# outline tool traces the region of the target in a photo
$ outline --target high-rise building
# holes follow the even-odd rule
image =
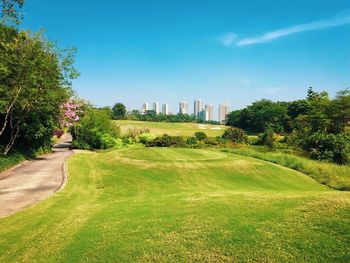
[[[210,121],[214,120],[213,115],[213,110],[214,106],[211,104],[207,104],[205,107],[204,113],[205,112],[204,116],[204,120],[206,121]]]
[[[153,105],[153,111],[156,113],[154,114],[158,114],[160,112],[159,107],[159,103],[158,102],[154,102]]]
[[[148,105],[147,101],[146,103],[145,101],[142,106],[141,113],[144,114],[149,110]]]
[[[186,101],[183,101],[179,103],[179,113],[182,114],[188,114],[188,105]]]
[[[201,119],[201,116],[199,116],[203,114],[201,113],[203,110],[203,103],[201,99],[198,99],[194,101],[194,117],[197,119]]]
[[[162,107],[162,114],[167,115],[169,114],[169,108],[168,104],[163,104]]]
[[[220,104],[219,107],[219,122],[223,124],[225,124],[226,120],[226,117],[229,113],[229,105],[226,103],[222,104]]]

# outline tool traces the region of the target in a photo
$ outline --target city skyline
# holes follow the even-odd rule
[[[192,110],[189,109],[188,105],[189,105],[187,101],[179,101],[177,110],[171,111],[168,103],[160,103],[156,101],[152,102],[149,104],[148,101],[144,101],[139,109],[141,114],[146,114],[150,110],[148,106],[149,105],[152,105],[152,110],[157,114],[174,115],[178,114],[182,114],[193,115],[197,120],[210,121],[218,121],[222,123],[225,119],[226,116],[229,112],[230,107],[228,103],[221,103],[217,105],[210,103],[206,103],[201,99],[195,99],[194,101]],[[134,108],[126,106],[131,112]],[[220,109],[221,106],[225,106],[223,110]],[[218,116],[216,119],[216,115]]]

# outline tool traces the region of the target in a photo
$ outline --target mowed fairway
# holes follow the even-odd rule
[[[173,136],[184,136],[186,137],[193,136],[195,132],[201,131],[206,133],[210,137],[221,136],[227,127],[220,125],[215,125],[192,123],[179,123],[157,122],[149,122],[137,121],[121,120],[116,122],[120,127],[123,134],[125,134],[129,129],[136,128],[147,128],[153,133],[159,136],[166,134]]]
[[[42,203],[8,218],[0,220],[0,262],[167,262],[212,261],[315,262],[350,262],[350,193],[331,190],[300,173],[279,166],[253,159],[216,151],[167,148],[139,148],[97,153],[83,152],[75,155],[68,160],[70,178],[65,189]]]

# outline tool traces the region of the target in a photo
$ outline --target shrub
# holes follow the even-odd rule
[[[202,141],[206,139],[207,139],[207,137],[206,133],[202,132],[196,132],[194,135],[197,140]]]
[[[71,145],[72,148],[75,149],[91,150],[91,146],[87,143],[84,141],[78,140],[74,140]]]
[[[151,133],[147,132],[149,133],[143,133],[138,136],[140,144],[141,143],[147,145],[149,143],[153,142],[154,140],[157,136],[155,134]]]
[[[140,128],[132,127],[134,128],[129,128],[127,131],[125,136],[131,138],[135,139],[136,138],[140,135],[146,133],[150,133],[150,130],[147,128]]]
[[[194,146],[198,144],[198,141],[196,137],[190,137],[186,140],[186,144],[190,146]]]
[[[225,131],[222,137],[236,143],[246,143],[248,142],[248,138],[245,133],[244,130],[238,128],[232,127],[231,127],[226,130]]]
[[[160,137],[156,137],[153,142],[148,145],[150,145],[158,147],[168,147],[174,144],[173,140],[172,140],[171,136],[170,136],[166,134],[164,134],[164,135]]]
[[[257,144],[260,145],[265,145],[269,147],[271,149],[275,147],[275,142],[276,140],[275,135],[272,129],[268,129],[263,133],[259,134]]]
[[[350,144],[350,136],[345,134],[335,134],[315,133],[307,138],[304,146],[311,151],[311,156],[310,154],[311,159],[332,161],[339,164],[345,164],[349,162]]]
[[[116,139],[109,134],[103,134],[101,137],[100,145],[101,143],[101,149],[107,149],[111,148],[115,146],[115,141]]]
[[[84,149],[105,149],[109,148],[114,147],[115,143],[114,138],[115,140],[120,133],[119,128],[111,119],[110,116],[106,111],[97,109],[89,109],[85,111],[85,115],[81,118],[79,122],[70,128],[72,134],[74,139],[73,144],[73,148]]]
[[[206,145],[213,146],[218,146],[220,144],[218,140],[216,139],[218,138],[206,138],[204,141]]]

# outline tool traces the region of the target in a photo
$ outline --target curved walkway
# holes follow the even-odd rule
[[[69,149],[71,139],[70,135],[65,134],[54,147],[52,153],[40,157],[32,161],[28,161],[7,171],[0,175],[0,218],[6,217],[35,203],[46,198],[59,190],[65,181],[64,168],[64,161],[73,153]]]

